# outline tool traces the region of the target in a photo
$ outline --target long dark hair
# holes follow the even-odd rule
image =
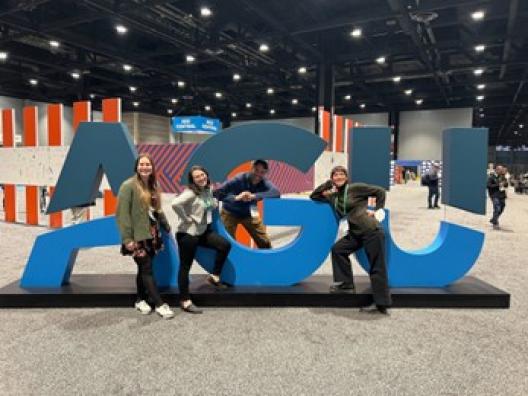
[[[140,153],[135,161],[134,170],[136,174],[136,185],[140,193],[141,200],[146,207],[153,206],[157,210],[161,210],[161,196],[157,182],[156,171],[155,165],[151,157],[148,153]],[[147,158],[152,166],[152,172],[147,181],[147,186],[143,181],[137,169],[139,163],[142,158]]]
[[[198,165],[193,165],[188,173],[188,188],[192,190],[196,195],[198,195],[204,190],[206,190],[210,188],[211,182],[209,174],[207,170],[202,166]],[[194,171],[199,170],[205,173],[207,177],[207,183],[205,187],[203,189],[194,183],[194,180],[192,175]]]

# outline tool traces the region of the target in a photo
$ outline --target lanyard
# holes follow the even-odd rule
[[[343,199],[343,215],[346,215],[347,213],[346,209],[348,192],[349,185],[347,183],[344,190]],[[334,203],[334,206],[337,213],[338,195],[339,194],[336,194],[336,199]]]

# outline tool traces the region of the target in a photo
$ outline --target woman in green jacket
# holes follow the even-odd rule
[[[162,227],[166,232],[170,232],[170,228],[161,207],[161,196],[156,177],[155,166],[148,154],[140,154],[135,163],[135,175],[123,182],[119,191],[116,218],[122,240],[121,253],[125,255],[131,255],[139,268],[136,279],[137,291],[137,299],[134,307],[143,314],[149,314],[152,310],[150,303],[154,305],[154,311],[167,320],[172,318],[174,313],[167,304],[162,301],[153,276],[152,269],[153,258],[163,247],[160,230]]]

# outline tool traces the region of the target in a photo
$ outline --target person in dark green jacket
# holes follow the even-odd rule
[[[136,279],[137,291],[137,299],[134,307],[143,314],[148,314],[152,311],[151,304],[153,304],[155,312],[166,319],[172,318],[174,313],[167,304],[163,302],[160,295],[152,273],[152,264],[154,256],[163,248],[160,229],[170,233],[170,227],[161,208],[161,194],[158,186],[154,164],[148,154],[140,154],[135,163],[135,175],[123,182],[118,193],[118,201],[116,213],[116,219],[122,240],[121,253],[125,255],[131,255],[139,268]]]
[[[326,202],[331,204],[339,218],[347,218],[349,229],[347,234],[333,245],[331,252],[334,279],[337,283],[330,288],[331,292],[351,292],[355,290],[351,263],[349,255],[361,248],[365,249],[370,265],[370,277],[373,294],[373,304],[360,310],[366,312],[388,314],[388,308],[391,304],[391,299],[385,260],[385,235],[376,215],[382,213],[385,202],[385,191],[381,187],[360,183],[349,183],[347,169],[341,166],[335,166],[331,172],[331,179],[316,188],[310,196],[312,200]],[[368,210],[368,197],[376,197],[375,210]]]

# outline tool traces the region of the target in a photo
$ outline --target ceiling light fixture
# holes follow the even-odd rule
[[[241,75],[237,73],[233,74],[233,79],[234,81],[238,81],[241,80]]]
[[[479,10],[474,12],[471,14],[471,18],[475,21],[478,21],[483,20],[485,16],[485,12],[483,10]]]
[[[316,108],[314,105],[311,109],[312,112],[316,112]]]
[[[215,97],[218,98],[222,98],[222,96],[223,96],[221,92],[215,92]]]
[[[478,84],[477,87],[478,90],[482,90],[485,89],[486,85],[484,84]]]
[[[295,98],[291,100],[291,102],[293,105],[297,105],[298,103],[298,99]]]
[[[362,29],[360,28],[354,28],[350,33],[351,36],[355,38],[358,38],[362,36]]]
[[[29,83],[34,86],[38,85],[38,80],[36,79],[31,79],[30,78]]]
[[[131,92],[133,93],[137,91],[137,87],[133,86],[130,86],[129,88],[130,92]]]
[[[358,106],[362,109],[363,109],[367,106],[363,103],[362,103]]]
[[[474,75],[479,76],[481,76],[483,74],[484,70],[481,68],[477,68],[479,69],[476,69],[473,71]]]
[[[8,56],[8,52],[2,51],[0,53],[0,61],[4,61],[7,60]]]
[[[128,28],[121,24],[119,24],[115,26],[115,31],[116,29],[117,33],[123,35],[127,33],[128,32]]]
[[[519,128],[522,128],[520,129],[524,128],[524,124],[519,124]]]
[[[246,109],[247,108],[251,108],[252,106],[252,104],[248,102],[245,104]]]
[[[267,44],[263,43],[259,45],[259,51],[264,52],[268,52],[269,50],[269,46]]]
[[[412,89],[408,89],[404,91],[405,95],[410,96],[413,92],[413,90]]]
[[[139,102],[135,101],[132,103],[134,107],[137,107],[141,104]]]
[[[393,82],[398,83],[401,81],[401,76],[397,76],[393,77]]]
[[[275,114],[275,110],[274,109],[270,109],[270,114],[273,115]]]
[[[128,72],[132,70],[132,66],[128,64],[122,64],[124,65],[122,67],[124,71]]]
[[[474,48],[475,51],[478,52],[483,52],[486,48],[486,46],[482,44],[478,45],[477,44]]]
[[[185,87],[185,82],[180,80],[180,81],[177,82],[177,86],[181,88]]]
[[[480,101],[484,100],[485,96],[483,95],[478,95],[477,97],[476,95],[476,100],[479,101]]]
[[[58,48],[60,45],[61,44],[57,41],[55,40],[51,40],[50,39],[49,44],[52,48]]]
[[[418,99],[415,101],[416,105],[421,105],[423,103],[423,99]]]
[[[231,114],[232,118],[236,118],[237,117],[237,113],[236,112],[232,112]]]
[[[172,113],[173,115],[173,110],[171,109],[167,109],[167,113],[171,115]]]
[[[272,88],[268,88],[267,90],[267,94],[272,95],[274,93],[274,89]]]
[[[186,55],[186,62],[188,63],[192,63],[197,59],[192,55]]]
[[[90,99],[93,99],[97,96],[93,93],[89,94]]]
[[[178,103],[178,99],[174,98],[172,98],[171,101],[172,104],[177,104]]]
[[[212,15],[212,10],[209,8],[205,6],[204,6],[200,8],[200,15],[203,17],[208,17]]]
[[[78,80],[76,79],[80,79],[80,73],[76,72],[71,72],[70,74],[72,78]]]
[[[347,100],[351,100],[351,96],[352,95],[348,94],[344,96],[344,99]]]
[[[307,68],[303,66],[301,66],[300,68],[299,66],[298,73],[301,74],[305,74],[307,72]]]
[[[204,107],[205,111],[211,111],[211,107],[209,105],[205,105]]]
[[[384,64],[386,62],[386,58],[383,56],[376,58],[376,62],[379,64]]]

